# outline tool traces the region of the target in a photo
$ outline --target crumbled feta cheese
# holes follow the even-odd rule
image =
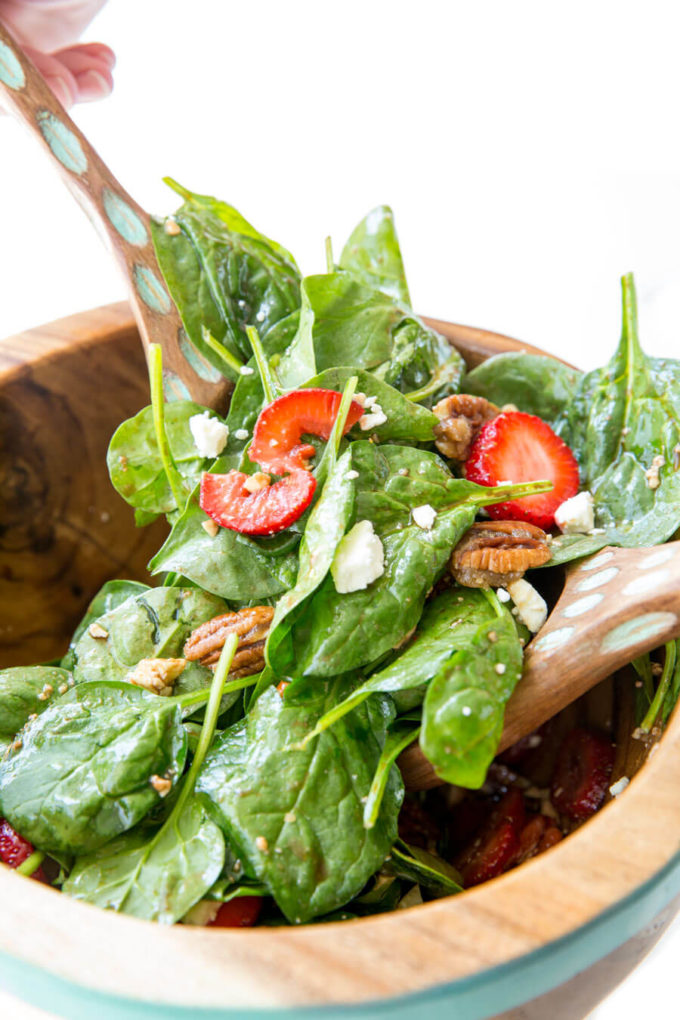
[[[204,899],[195,904],[181,919],[181,923],[197,926],[209,926],[215,919],[221,906],[220,902],[216,900],[210,900]]]
[[[499,588],[495,591],[500,602],[506,603],[510,600],[510,596],[508,592],[503,588]]]
[[[555,512],[555,522],[563,534],[585,534],[594,528],[594,506],[592,494],[588,491],[582,491],[575,496],[563,502]]]
[[[502,663],[497,663],[494,667],[495,672],[499,675],[503,675],[506,671],[506,665]]]
[[[218,419],[210,416],[210,412],[206,411],[201,414],[194,415],[188,420],[195,446],[199,454],[203,457],[215,458],[224,450],[229,434],[229,428]]]
[[[338,545],[331,567],[331,573],[337,593],[347,593],[364,589],[384,573],[384,550],[380,538],[375,534],[372,522],[365,520],[357,522],[354,526],[343,538]]]
[[[630,780],[627,776],[622,777],[616,782],[610,786],[609,791],[612,797],[617,797],[626,789],[630,782]]]
[[[370,410],[377,404],[377,396],[365,396],[365,407]]]
[[[249,433],[247,429],[239,428],[234,433],[235,438],[241,441],[245,440],[249,437]]]
[[[398,475],[405,477],[409,476],[410,472],[408,468],[403,468],[403,467],[398,469]]]
[[[387,421],[387,417],[379,404],[374,402],[370,407],[370,413],[366,413],[359,418],[359,426],[362,431],[368,431],[381,425]]]
[[[431,530],[437,517],[437,513],[433,507],[429,504],[425,504],[412,509],[412,516],[414,523],[423,530]]]
[[[265,313],[262,309],[256,313],[256,321],[261,322],[265,321]]]
[[[645,473],[645,477],[649,488],[653,490],[658,488],[660,484],[660,469],[665,463],[665,459],[663,455],[658,455],[653,458],[651,466]]]
[[[254,374],[254,370],[251,366],[244,365],[239,369],[240,375],[245,376],[249,376]]]
[[[352,399],[361,406],[364,407],[366,402],[366,395],[362,392],[355,392],[355,393]]]
[[[472,709],[468,706],[463,706],[462,710],[461,711],[463,716],[468,717],[472,714]]]
[[[519,617],[529,630],[535,633],[543,626],[547,617],[547,603],[530,583],[523,579],[519,579],[507,585],[507,590],[515,604]]]
[[[359,476],[359,472],[355,470],[351,470],[346,473],[345,478],[347,480],[356,480]]]

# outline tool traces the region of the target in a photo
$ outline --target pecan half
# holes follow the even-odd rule
[[[264,646],[274,612],[273,607],[263,606],[256,606],[233,613],[222,614],[202,624],[192,632],[184,647],[184,655],[188,660],[199,661],[202,665],[215,667],[227,637],[231,634],[237,634],[240,640],[229,673],[230,677],[237,678],[247,676],[261,671],[264,666]]]
[[[439,401],[433,408],[434,414],[440,419],[440,423],[434,427],[435,444],[440,453],[449,459],[462,462],[467,459],[472,445],[480,429],[485,422],[494,418],[500,413],[498,407],[484,398],[466,394],[456,394]]]
[[[493,521],[474,523],[455,548],[450,561],[450,570],[458,584],[470,587],[492,587],[504,586],[522,577],[526,570],[546,563],[551,557],[547,534],[532,524],[515,521]]]
[[[182,658],[157,659],[150,658],[141,660],[127,676],[127,681],[152,693],[162,696],[169,696],[172,692],[175,681],[186,666],[186,659]]]

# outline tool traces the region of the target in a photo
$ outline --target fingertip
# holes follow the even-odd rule
[[[70,85],[64,78],[53,75],[45,76],[45,80],[50,89],[65,109],[70,109],[74,104],[76,98]]]
[[[111,94],[113,87],[113,80],[109,73],[108,76],[94,69],[90,69],[76,76],[76,83],[78,91],[78,100],[82,102],[96,101],[107,97]]]

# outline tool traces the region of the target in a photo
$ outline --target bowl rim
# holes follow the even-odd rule
[[[326,925],[232,931],[159,926],[80,903],[0,866],[0,894],[5,922],[0,928],[0,951],[100,994],[194,1009],[224,1009],[227,988],[230,1009],[259,1009],[382,1002],[461,985],[568,939],[649,887],[673,879],[680,891],[680,717],[675,711],[665,733],[623,795],[606,805],[589,823],[535,861],[456,897],[431,902],[409,910]],[[84,344],[114,343],[137,329],[127,304],[121,303],[80,313],[0,342],[0,385],[44,359],[64,356]],[[480,358],[491,349],[547,353],[494,332],[430,320],[439,330]]]

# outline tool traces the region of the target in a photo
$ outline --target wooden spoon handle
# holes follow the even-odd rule
[[[97,227],[102,228],[129,286],[131,302],[145,350],[150,342],[160,343],[163,351],[165,391],[168,399],[187,398],[221,410],[230,389],[228,382],[191,348],[192,365],[188,362],[182,350],[188,343],[175,305],[166,289],[151,239],[149,217],[123,189],[64,109],[35,67],[0,23],[0,87],[7,107],[37,138],[61,174],[68,188]]]
[[[564,589],[546,624],[527,648],[522,679],[508,702],[499,752],[531,732],[605,678],[640,655],[680,636],[680,541],[661,546],[641,549],[606,549],[568,569]],[[414,744],[402,753],[398,761],[407,789],[426,789],[442,784],[418,746]]]

